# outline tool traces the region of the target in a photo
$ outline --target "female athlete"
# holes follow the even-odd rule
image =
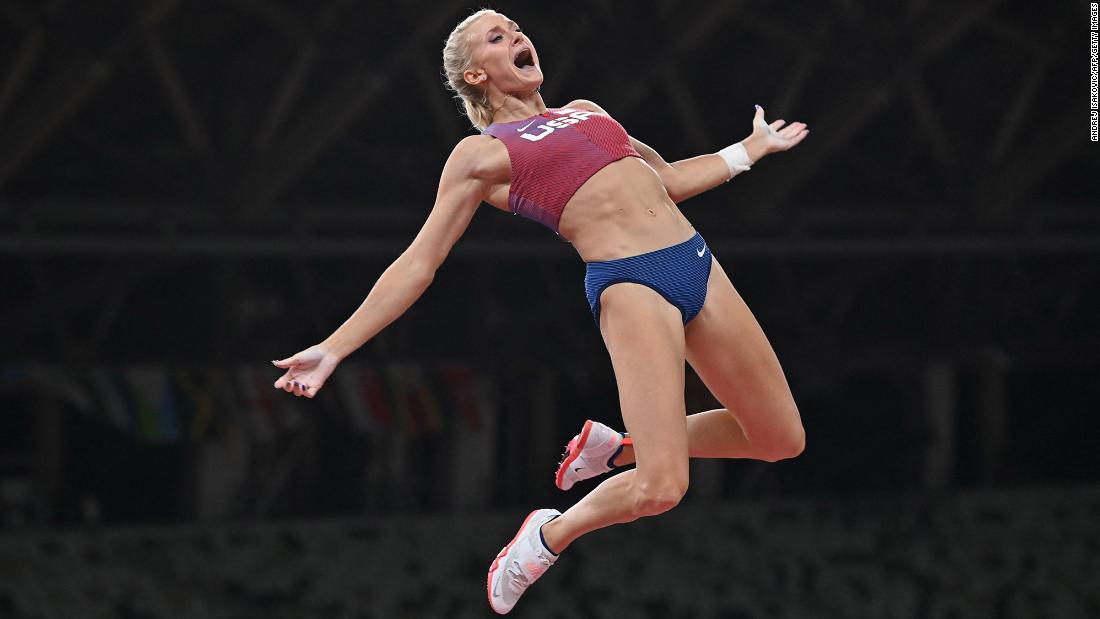
[[[483,133],[461,139],[444,165],[434,207],[409,247],[384,271],[359,308],[326,340],[274,365],[287,370],[273,385],[297,396],[314,397],[340,361],[405,312],[420,297],[481,203],[539,221],[570,242],[586,264],[585,286],[592,312],[611,358],[626,434],[589,420],[568,445],[555,479],[559,489],[634,462],[636,467],[606,479],[566,512],[543,508],[529,513],[516,535],[491,564],[486,585],[490,605],[497,613],[508,613],[520,596],[576,538],[594,530],[665,512],[678,504],[688,488],[688,458],[749,458],[772,462],[801,454],[805,439],[801,420],[780,364],[761,328],[698,232],[679,210],[676,203],[720,185],[766,155],[796,147],[809,133],[804,123],[764,122],[764,111],[757,105],[751,136],[720,151],[669,164],[657,152],[632,137],[597,104],[577,99],[560,108],[547,108],[539,91],[543,78],[535,46],[513,21],[492,10],[481,10],[462,21],[449,36],[444,49],[444,67],[450,86],[462,99],[471,122]],[[724,408],[685,415],[685,359]]]

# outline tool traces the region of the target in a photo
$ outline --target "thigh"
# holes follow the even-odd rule
[[[624,424],[633,440],[638,473],[642,479],[672,478],[676,481],[687,483],[688,451],[684,394],[685,359],[684,331],[681,312],[655,291],[643,285],[632,283],[616,283],[604,290],[601,296],[600,330],[610,355],[616,379]]]
[[[801,430],[801,420],[788,384],[776,355],[756,319],[734,287],[715,257],[709,278],[707,295],[701,312],[685,327],[687,360],[717,400],[737,418],[750,441],[768,441],[774,438],[782,438]]]

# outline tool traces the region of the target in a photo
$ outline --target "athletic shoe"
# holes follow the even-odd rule
[[[630,438],[601,423],[588,420],[584,424],[582,432],[569,441],[555,477],[555,485],[562,490],[568,490],[578,481],[594,477],[616,468],[611,462],[620,454],[623,445],[632,443]]]
[[[525,590],[539,578],[557,559],[558,555],[551,553],[542,541],[541,526],[562,514],[556,509],[540,509],[530,512],[514,538],[496,557],[489,570],[487,580],[487,591],[490,607],[499,614],[508,614]]]

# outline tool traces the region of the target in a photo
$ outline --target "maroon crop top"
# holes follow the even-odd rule
[[[501,140],[507,148],[511,164],[511,180],[509,194],[509,206],[513,213],[542,223],[558,234],[559,222],[565,206],[580,186],[599,170],[608,164],[628,156],[640,157],[622,126],[608,115],[586,110],[566,108],[550,108],[547,112],[523,120],[489,125],[483,132]]]

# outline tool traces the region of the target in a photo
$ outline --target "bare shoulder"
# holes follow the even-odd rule
[[[498,140],[488,135],[481,134],[467,136],[458,142],[454,148],[448,162],[462,163],[482,157],[490,153],[494,145]]]
[[[466,176],[480,178],[492,179],[502,173],[507,174],[509,169],[509,161],[506,147],[499,140],[488,135],[471,135],[459,141],[456,145],[447,161],[447,167],[455,170]]]
[[[566,107],[586,110],[608,115],[607,111],[592,101],[585,99],[577,99],[564,106]]]

